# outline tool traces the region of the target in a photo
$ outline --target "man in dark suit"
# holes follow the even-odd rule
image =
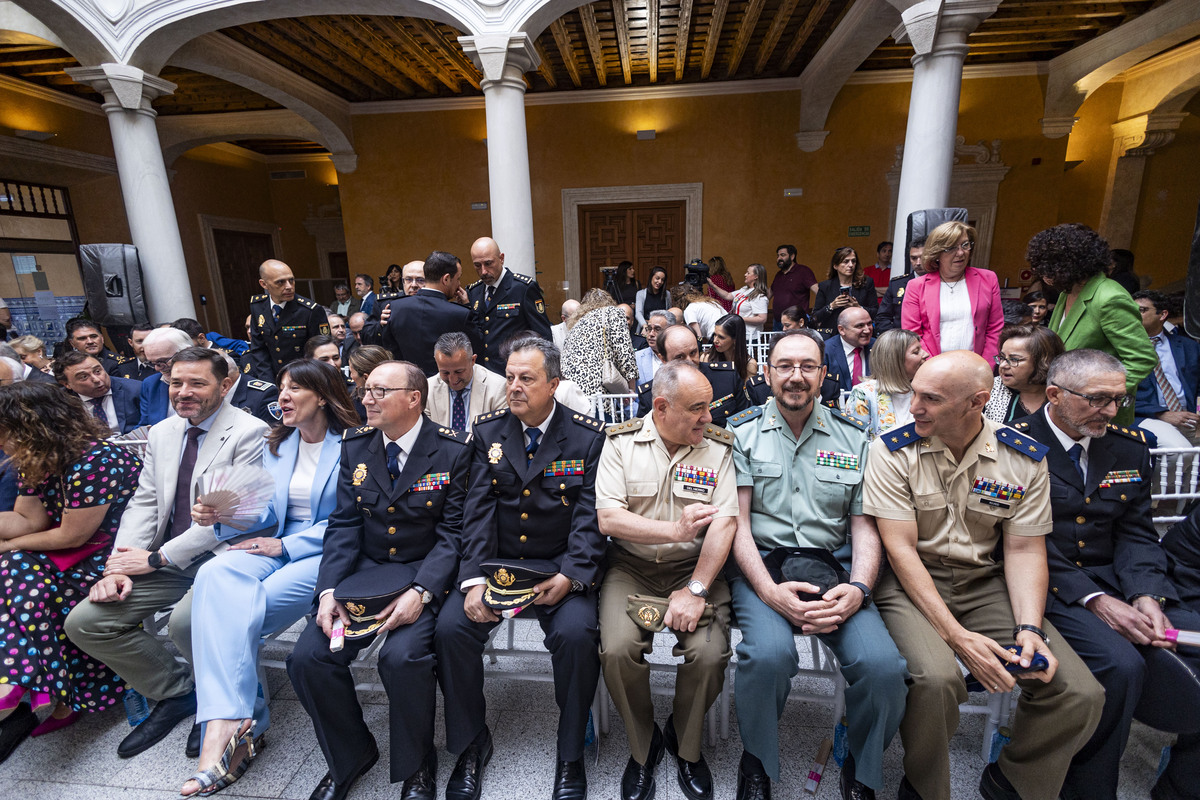
[[[713,395],[710,406],[713,425],[724,426],[727,418],[749,406],[749,400],[741,378],[732,362],[699,362],[699,342],[691,328],[684,325],[673,325],[660,332],[655,343],[664,364],[676,360],[687,360],[697,366],[710,383]],[[638,417],[644,417],[652,410],[653,384],[653,379],[637,386],[638,402]]]
[[[170,366],[171,359],[179,352],[191,346],[191,341],[187,334],[175,328],[161,328],[153,331],[146,337],[143,347],[147,360],[156,370],[155,374],[146,378],[141,382],[140,393],[143,424],[153,425],[167,418],[170,414],[169,394]],[[231,376],[236,380],[241,374],[235,369]]]
[[[881,300],[874,321],[874,328],[877,335],[892,329],[901,328],[901,306],[906,287],[913,278],[924,274],[922,258],[925,240],[922,236],[910,243],[909,254],[909,272],[902,276],[891,279]]]
[[[426,285],[414,295],[391,301],[387,306],[388,317],[383,333],[383,346],[391,351],[396,358],[415,363],[426,376],[437,373],[438,369],[434,355],[435,342],[442,334],[453,331],[466,333],[477,352],[481,342],[477,316],[466,305],[467,296],[461,285],[462,266],[458,258],[448,252],[434,251],[424,262]]]
[[[1139,384],[1136,395],[1135,414],[1140,425],[1146,419],[1156,420],[1165,425],[1172,425],[1188,442],[1177,441],[1169,444],[1187,447],[1197,439],[1197,395],[1200,388],[1200,344],[1179,332],[1169,333],[1163,328],[1169,313],[1166,295],[1156,291],[1140,291],[1133,295],[1140,311],[1142,324],[1155,347],[1159,360],[1158,366]],[[1152,425],[1148,428],[1161,437],[1159,427]]]
[[[534,587],[539,593],[528,610],[538,617],[552,655],[556,696],[560,710],[553,800],[583,800],[587,790],[583,756],[586,722],[600,672],[596,590],[606,541],[599,531],[595,508],[595,475],[604,441],[601,422],[555,403],[554,394],[560,379],[560,352],[551,342],[532,335],[516,340],[507,361],[508,408],[480,416],[475,424],[470,486],[463,527],[463,557],[457,577],[459,590],[452,592],[440,614],[435,638],[440,680],[445,701],[448,750],[461,755],[446,791],[448,800],[475,800],[479,795],[483,766],[492,746],[485,719],[482,654],[489,635],[501,618],[483,602],[485,577],[481,564],[490,559],[548,559],[559,571]]]
[[[852,307],[844,310],[839,314],[837,328],[838,335],[825,341],[825,362],[829,376],[838,383],[840,391],[847,392],[869,374],[870,349],[874,342],[871,316],[864,308]]]
[[[1063,789],[1063,797],[1116,800],[1119,764],[1134,716],[1151,726],[1178,733],[1200,733],[1200,660],[1194,652],[1177,654],[1163,635],[1166,628],[1200,629],[1200,616],[1179,606],[1179,594],[1167,574],[1167,562],[1151,520],[1150,499],[1153,477],[1143,433],[1109,424],[1119,410],[1113,398],[1125,399],[1126,372],[1120,361],[1100,351],[1083,349],[1068,352],[1051,363],[1044,409],[1012,425],[1047,446],[1054,530],[1046,539],[1050,589],[1045,614],[1106,689],[1102,717],[1093,735],[1072,760]],[[1165,776],[1182,786],[1194,786],[1195,778],[1176,771],[1174,759]],[[1172,691],[1157,692],[1168,684]]]
[[[433,742],[435,687],[433,644],[436,612],[454,575],[470,461],[469,435],[422,420],[428,381],[412,363],[385,362],[370,373],[364,398],[369,426],[347,430],[344,437],[336,512],[330,515],[316,590],[318,601],[316,624],[307,626],[287,662],[289,676],[312,722],[329,770],[311,795],[312,800],[344,800],[356,780],[374,765],[379,756],[376,742],[362,716],[349,665],[372,638],[346,639],[344,649],[331,652],[330,639],[335,621],[351,622],[346,610],[332,592],[350,575],[384,564],[408,564],[416,570],[412,585],[385,608],[387,637],[379,652],[379,674],[390,700],[390,781],[404,781],[403,800],[435,800],[437,755]]]
[[[144,340],[155,327],[148,324],[139,324],[132,327],[128,338],[129,345],[135,356],[122,362],[112,374],[116,376],[130,380],[141,381],[157,372],[147,361],[144,351]]]
[[[114,353],[106,348],[100,328],[95,322],[81,317],[77,317],[70,320],[65,324],[66,342],[69,348],[86,353],[96,358],[110,375],[115,374],[118,368],[127,360],[124,356]]]
[[[467,289],[471,307],[482,321],[482,348],[477,350],[482,356],[482,366],[501,375],[505,374],[502,346],[521,332],[530,331],[552,342],[551,326],[546,315],[542,292],[535,279],[506,269],[504,265],[504,256],[495,240],[484,236],[473,243],[470,253],[472,262],[481,279]]]
[[[369,275],[365,273],[359,273],[355,275],[354,284],[355,292],[360,299],[360,307],[357,309],[368,316],[374,316],[376,309],[376,304],[377,298],[373,290],[373,278]]]
[[[330,333],[325,309],[310,299],[297,295],[295,291],[295,279],[289,266],[281,261],[270,259],[261,264],[259,269],[260,283],[266,294],[251,297],[251,320],[250,377],[272,382],[278,370],[287,363],[303,357],[303,348],[306,341],[314,335]]]
[[[54,361],[55,378],[65,388],[77,394],[91,413],[116,434],[127,433],[141,424],[140,382],[114,377],[107,373],[98,359],[82,351],[74,350],[64,354]]]

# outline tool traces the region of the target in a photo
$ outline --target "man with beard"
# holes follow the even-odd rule
[[[806,315],[809,309],[810,288],[818,282],[810,268],[796,262],[797,248],[789,243],[777,247],[777,266],[779,270],[771,284],[772,303],[775,328],[779,329],[781,325],[781,314],[783,310],[797,305]]]
[[[744,750],[738,772],[737,800],[770,800],[770,781],[780,778],[779,723],[799,660],[793,643],[796,632],[817,636],[834,651],[847,682],[846,701],[849,753],[840,773],[843,799],[872,800],[882,785],[882,755],[896,732],[905,709],[905,665],[877,610],[870,607],[871,593],[882,562],[882,549],[874,521],[862,514],[862,478],[868,445],[862,423],[851,416],[816,403],[824,372],[821,336],[810,330],[782,334],[770,347],[768,375],[775,397],[732,418],[740,511],[733,549],[737,570],[730,578],[733,610],[743,637],[738,646],[737,711]]]

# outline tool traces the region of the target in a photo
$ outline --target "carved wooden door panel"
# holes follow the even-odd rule
[[[582,294],[589,288],[603,287],[604,281],[601,271],[603,267],[614,267],[625,259],[635,264],[635,274],[640,284],[645,286],[651,267],[662,266],[668,271],[668,286],[680,281],[684,273],[683,255],[686,251],[685,232],[685,205],[683,201],[658,203],[582,206],[579,210]]]

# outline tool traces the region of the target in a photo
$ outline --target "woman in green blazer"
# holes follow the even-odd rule
[[[1081,224],[1062,224],[1038,233],[1029,242],[1026,257],[1036,275],[1062,292],[1050,317],[1049,326],[1061,339],[1067,351],[1087,348],[1101,350],[1119,359],[1125,365],[1127,393],[1135,396],[1137,386],[1153,369],[1157,362],[1156,352],[1141,323],[1139,309],[1129,293],[1121,285],[1107,277],[1106,272],[1112,260],[1107,242],[1091,229]],[[1133,404],[1118,411],[1115,423],[1129,426],[1133,421]]]

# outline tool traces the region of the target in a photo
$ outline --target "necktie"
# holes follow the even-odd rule
[[[1078,473],[1082,481],[1086,481],[1086,477],[1081,462],[1081,458],[1083,454],[1083,449],[1081,445],[1076,443],[1068,450],[1068,454]]]
[[[282,306],[277,304],[273,304],[272,307],[273,318],[276,323],[279,322]]]
[[[529,437],[529,443],[526,449],[527,457],[530,461],[535,455],[539,445],[539,439],[542,433],[541,429],[535,428],[529,428],[526,432]]]
[[[853,351],[852,358],[852,385],[856,385],[862,381],[863,377],[863,371],[862,348],[857,346]]]
[[[489,307],[491,306],[494,295],[495,289],[494,285],[490,285],[486,287],[485,294],[485,305]]]
[[[1163,396],[1165,405],[1169,411],[1180,411],[1184,410],[1182,403],[1172,387],[1162,367],[1161,360],[1154,365],[1153,371],[1158,387]],[[1163,337],[1155,336],[1151,340],[1157,347]]]
[[[463,395],[466,390],[460,390],[453,393],[454,397],[453,402],[451,426],[456,430],[461,431],[466,431],[466,413],[464,399]]]
[[[168,538],[172,538],[187,530],[191,525],[191,486],[198,453],[198,438],[205,432],[199,426],[189,426],[187,433],[187,440],[180,463],[173,509],[173,514]]]
[[[110,426],[110,422],[104,409],[104,397],[99,398],[93,398],[89,400],[92,409],[92,414],[96,419],[106,426]]]
[[[387,456],[387,465],[393,483],[398,479],[401,470],[399,464],[399,456],[401,452],[400,446],[397,443],[393,442],[388,444],[386,448]]]

